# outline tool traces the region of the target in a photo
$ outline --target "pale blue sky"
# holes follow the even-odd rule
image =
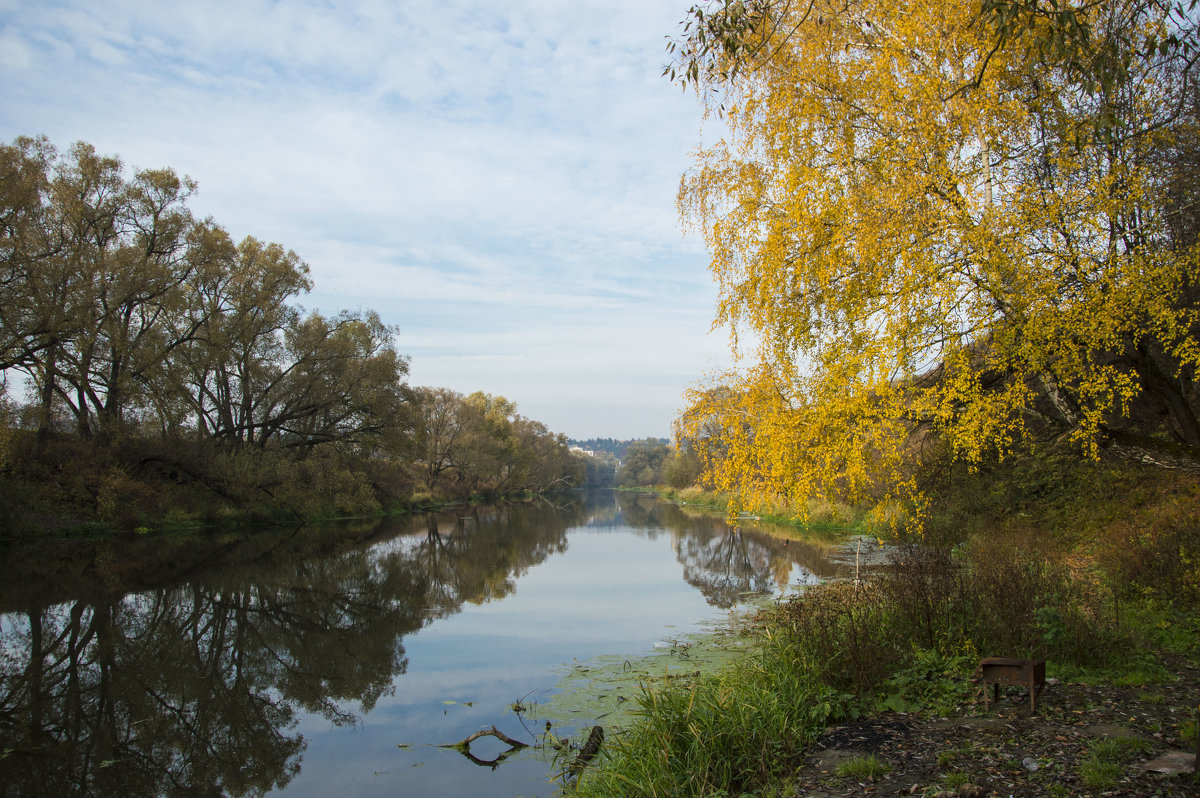
[[[329,313],[341,308],[373,308],[400,330],[398,349],[411,356],[411,383],[505,395],[524,414],[572,437],[668,435],[685,387],[726,361],[726,335],[708,332],[715,296],[701,240],[682,235],[673,202],[678,181],[701,137],[699,102],[660,77],[665,42],[687,10],[689,0],[392,0],[388,2],[299,2],[118,0],[63,2],[0,1],[0,138],[46,134],[61,150],[81,139],[137,168],[168,166],[199,181],[193,212],[212,216],[237,238],[248,234],[293,248],[311,267],[316,288],[301,304]]]

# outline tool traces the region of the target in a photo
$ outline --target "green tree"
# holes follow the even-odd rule
[[[10,144],[0,145],[0,370],[33,368],[40,354],[54,343],[66,321],[63,298],[47,292],[39,296],[37,286],[46,282],[48,275],[57,271],[61,242],[48,218],[51,166],[57,155],[47,140],[22,137]]]
[[[178,397],[184,404],[183,413],[170,411],[166,402],[159,403],[171,429],[191,420],[198,435],[236,444],[254,442],[255,418],[261,414],[267,388],[284,358],[284,334],[298,323],[299,313],[290,303],[311,288],[308,268],[294,252],[247,237],[236,247],[222,228],[208,223],[197,229],[193,242],[194,275],[184,311],[174,319],[176,337],[189,341],[174,352],[162,397]]]
[[[663,468],[671,454],[669,445],[657,439],[647,439],[629,445],[623,462],[617,474],[618,484],[623,487],[645,487],[664,483]]]
[[[433,491],[446,473],[452,471],[460,459],[460,452],[465,445],[467,429],[463,412],[463,395],[450,389],[421,387],[415,390],[419,418],[416,429],[417,468],[427,490]]]
[[[161,340],[165,320],[181,306],[181,288],[191,273],[186,244],[193,220],[185,204],[195,185],[168,169],[139,171],[129,182],[123,179],[120,159],[98,156],[90,145],[79,143],[72,148],[69,159],[59,167],[52,186],[53,204],[64,240],[60,287],[65,282],[66,306],[73,311],[66,333],[47,353],[34,376],[39,377],[44,398],[56,394],[70,409],[82,434],[121,432],[128,411],[140,401],[142,388],[163,362],[163,353],[178,342]]]

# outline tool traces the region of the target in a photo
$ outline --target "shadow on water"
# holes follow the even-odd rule
[[[668,536],[685,578],[713,607],[728,608],[749,595],[772,594],[784,583],[834,574],[837,566],[792,542],[727,527],[718,520],[690,517],[672,505],[648,497],[603,493],[547,504],[468,508],[374,525],[352,524],[313,530],[195,534],[167,540],[148,538],[75,543],[57,541],[0,553],[0,795],[59,795],[148,796],[186,794],[258,795],[287,786],[298,775],[307,743],[299,728],[304,717],[320,717],[335,725],[356,723],[393,692],[409,665],[404,639],[472,605],[504,601],[527,571],[566,552],[570,530],[622,530],[650,538]]]

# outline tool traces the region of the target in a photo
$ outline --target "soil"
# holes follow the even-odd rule
[[[908,795],[974,798],[986,796],[1200,796],[1200,782],[1192,772],[1197,749],[1194,731],[1185,742],[1184,727],[1194,729],[1200,704],[1200,666],[1181,659],[1168,663],[1179,677],[1171,683],[1136,687],[1048,681],[1034,713],[1030,711],[1028,691],[1010,687],[1003,689],[1000,702],[985,710],[982,702],[961,708],[961,714],[943,718],[898,714],[883,715],[828,729],[813,747],[795,784],[795,796]],[[1105,738],[1131,738],[1119,746],[1123,758],[1103,785],[1088,776],[1096,742]],[[888,771],[873,780],[837,776],[838,766],[847,760],[872,754]],[[1160,773],[1146,767],[1172,751],[1176,773]]]

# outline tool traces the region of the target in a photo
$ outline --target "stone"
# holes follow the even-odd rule
[[[1174,751],[1169,751],[1142,765],[1142,770],[1171,775],[1195,773],[1196,752]]]
[[[1116,724],[1108,723],[1100,723],[1088,727],[1086,731],[1087,735],[1103,739],[1113,739],[1130,738],[1150,741],[1152,739],[1143,733]]]

